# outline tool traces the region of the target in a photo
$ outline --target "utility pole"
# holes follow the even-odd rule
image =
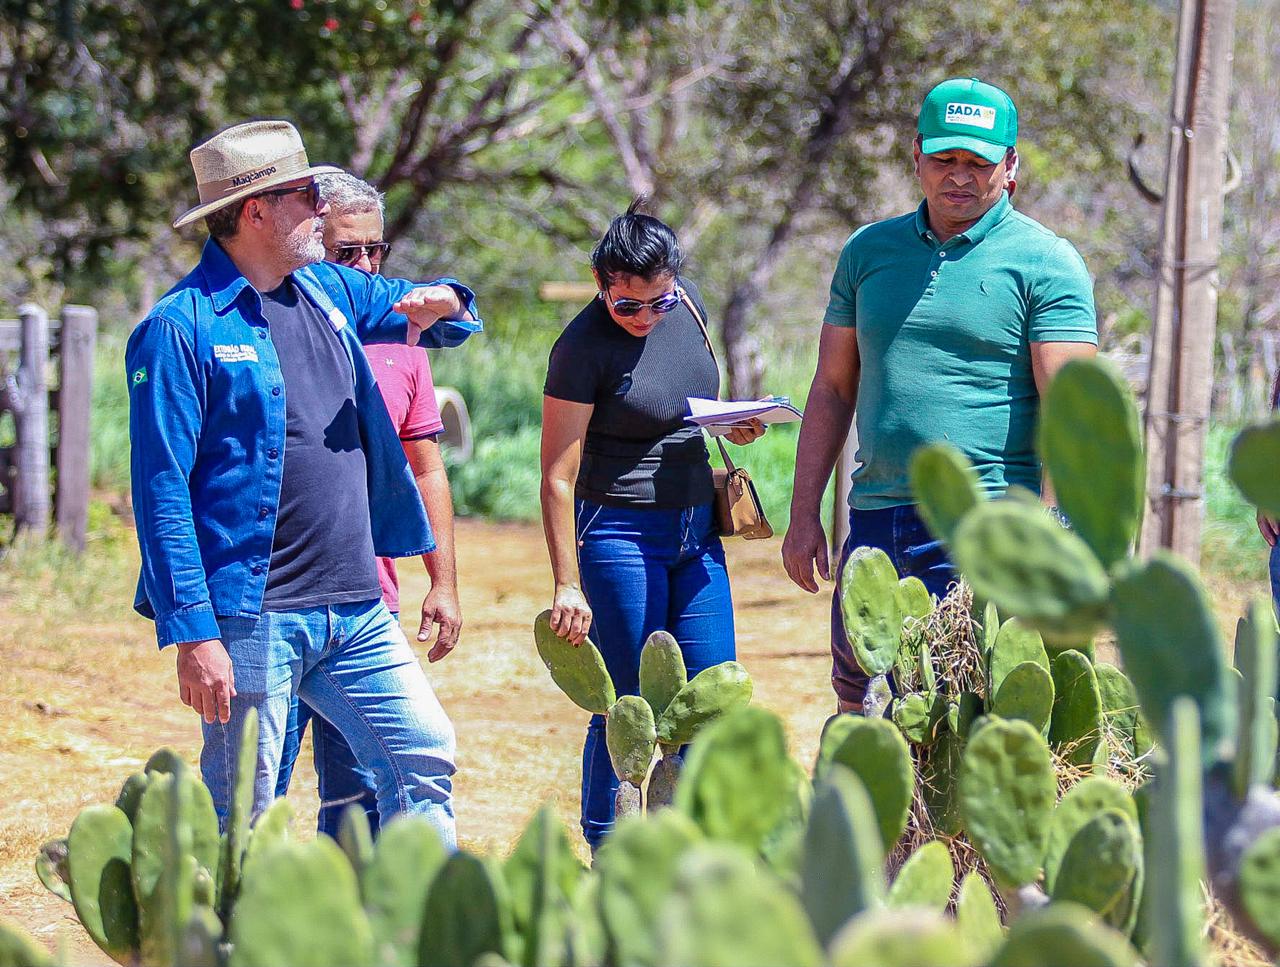
[[[1204,508],[1203,459],[1211,396],[1228,111],[1236,0],[1181,0],[1177,60],[1171,109],[1168,156],[1145,422],[1147,466],[1147,507],[1139,543],[1144,555],[1163,546],[1198,564]]]

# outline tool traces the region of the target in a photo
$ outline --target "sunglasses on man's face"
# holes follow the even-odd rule
[[[659,315],[668,313],[677,307],[681,301],[681,290],[678,285],[671,292],[649,301],[643,301],[626,298],[620,298],[609,301],[615,313],[622,317],[632,317],[637,315],[646,308]],[[604,299],[609,300],[607,288],[601,295]]]
[[[335,247],[334,252],[334,260],[340,264],[348,266],[355,266],[363,256],[367,255],[371,266],[376,270],[384,259],[389,255],[391,244],[383,241],[368,243],[358,244],[342,244]]]
[[[313,211],[319,207],[320,197],[319,184],[313,180],[306,184],[287,188],[277,189],[261,192],[259,196],[282,197],[296,193],[305,193],[304,200]]]

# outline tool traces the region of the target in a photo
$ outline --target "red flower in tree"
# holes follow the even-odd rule
[[[338,27],[339,23],[337,19],[330,16],[324,23],[324,28],[331,32],[335,31]]]

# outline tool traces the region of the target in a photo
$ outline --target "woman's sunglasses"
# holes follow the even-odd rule
[[[643,309],[648,308],[659,315],[668,313],[677,307],[682,300],[682,291],[678,285],[672,291],[651,301],[642,301],[626,298],[621,298],[614,300],[609,300],[608,289],[600,293],[602,299],[609,301],[615,313],[622,317],[632,317],[638,315]]]

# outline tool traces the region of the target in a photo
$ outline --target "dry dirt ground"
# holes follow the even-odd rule
[[[200,738],[197,717],[177,700],[172,651],[157,652],[150,624],[129,609],[137,559],[127,536],[119,540],[109,567],[93,564],[16,576],[0,589],[0,917],[13,918],[52,948],[62,944],[75,964],[109,964],[79,927],[70,906],[47,893],[33,874],[32,859],[41,842],[65,835],[77,811],[87,804],[113,801],[124,778],[160,746],[172,746],[194,763]],[[457,538],[465,626],[460,647],[447,660],[429,667],[429,675],[458,730],[459,746],[456,804],[461,845],[475,850],[507,850],[537,806],[550,800],[576,833],[581,743],[587,717],[552,684],[532,645],[532,617],[549,605],[550,577],[541,532],[537,527],[461,521]],[[780,714],[787,724],[794,756],[811,763],[822,723],[833,708],[827,647],[828,597],[807,595],[787,582],[778,558],[780,540],[730,543],[730,565],[735,596],[739,656],[756,679],[755,702]],[[317,806],[308,744],[294,779],[295,830],[309,836]],[[426,590],[420,566],[403,564],[405,607]]]

